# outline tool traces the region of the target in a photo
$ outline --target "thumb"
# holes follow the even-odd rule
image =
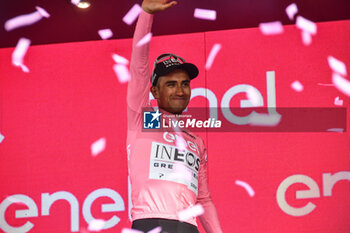
[[[164,4],[163,7],[164,10],[172,7],[177,4],[177,1],[172,1],[172,2]]]

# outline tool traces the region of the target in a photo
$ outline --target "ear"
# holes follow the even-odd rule
[[[159,91],[157,87],[155,86],[151,86],[150,90],[155,99],[158,99],[159,97]]]

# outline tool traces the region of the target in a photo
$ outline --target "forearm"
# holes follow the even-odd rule
[[[208,233],[221,233],[223,232],[221,228],[217,213],[216,208],[214,204],[211,200],[209,200],[200,204],[204,207],[204,212],[199,218],[202,225],[206,231]]]

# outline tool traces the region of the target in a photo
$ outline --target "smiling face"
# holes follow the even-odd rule
[[[170,113],[176,114],[180,114],[187,106],[189,102],[191,94],[190,81],[189,75],[184,70],[177,69],[164,76],[161,76],[158,81],[156,86],[151,86],[151,91],[155,99],[157,99],[158,104],[159,108],[163,109]]]

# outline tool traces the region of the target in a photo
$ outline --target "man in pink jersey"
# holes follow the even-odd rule
[[[155,60],[152,76],[149,72],[149,43],[138,47],[136,43],[151,31],[154,13],[165,10],[175,5],[176,1],[170,2],[166,0],[144,0],[142,4],[142,11],[139,17],[134,34],[131,61],[131,79],[128,85],[127,102],[128,126],[127,146],[129,174],[131,190],[132,209],[131,207],[132,228],[146,232],[158,226],[162,226],[162,232],[173,233],[198,233],[196,218],[180,219],[178,213],[199,203],[204,207],[204,213],[199,218],[207,233],[222,233],[216,210],[211,198],[207,182],[207,162],[206,149],[202,139],[189,131],[169,128],[162,131],[143,131],[144,109],[153,110],[149,102],[149,81],[151,76],[151,92],[158,103],[159,111],[153,113],[153,121],[161,115],[181,114],[188,104],[191,94],[190,81],[198,75],[198,70],[196,66],[173,54],[162,54]]]

